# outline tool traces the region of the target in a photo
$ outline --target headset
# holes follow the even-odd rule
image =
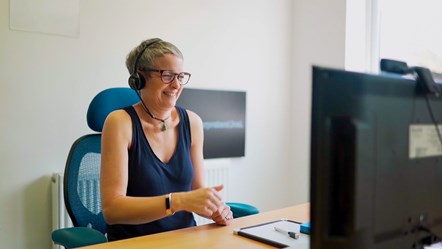
[[[154,44],[155,44],[162,41],[162,40],[158,38],[153,41],[147,44],[141,51],[137,56],[134,65],[132,72],[128,80],[129,87],[138,92],[139,91],[144,87],[146,82],[143,76],[138,74],[137,69],[139,60],[147,48],[148,48]]]

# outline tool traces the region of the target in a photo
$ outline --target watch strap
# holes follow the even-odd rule
[[[176,212],[173,212],[171,208],[172,204],[172,193],[170,193],[166,196],[165,200],[166,214],[168,215],[172,215]]]

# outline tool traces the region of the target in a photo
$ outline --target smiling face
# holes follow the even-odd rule
[[[171,83],[166,84],[162,81],[160,72],[150,71],[141,72],[146,80],[146,85],[141,91],[142,97],[149,103],[148,106],[152,106],[152,104],[154,108],[166,109],[173,108],[182,91],[183,87],[178,80],[176,76]],[[158,57],[154,60],[153,67],[152,69],[159,70],[168,70],[178,74],[179,73],[183,72],[183,60],[180,58],[172,54],[165,54],[164,56]]]

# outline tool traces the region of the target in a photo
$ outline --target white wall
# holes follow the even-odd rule
[[[130,49],[146,38],[160,37],[177,45],[184,53],[186,70],[192,73],[192,81],[188,87],[247,91],[247,116],[246,157],[239,159],[207,160],[206,165],[230,164],[232,178],[229,184],[231,200],[252,203],[263,211],[308,201],[308,167],[310,63],[315,62],[343,66],[343,20],[345,13],[343,0],[332,5],[326,0],[223,0],[161,0],[80,1],[80,36],[77,38],[9,30],[9,0],[0,0],[0,117],[0,240],[3,248],[50,248],[51,215],[50,196],[50,175],[63,170],[68,151],[73,141],[80,136],[90,132],[85,121],[87,106],[94,95],[102,89],[115,86],[126,86],[128,74],[124,66],[124,59]]]
[[[305,0],[299,1],[295,0],[293,8],[293,26],[292,43],[293,47],[291,68],[292,76],[292,87],[291,104],[293,109],[292,114],[292,131],[290,144],[292,157],[290,162],[291,178],[290,188],[294,194],[295,203],[301,203],[309,199],[310,175],[310,124],[311,94],[312,65],[314,65],[344,69],[345,53],[345,34],[346,0],[336,0],[332,1],[322,0]]]

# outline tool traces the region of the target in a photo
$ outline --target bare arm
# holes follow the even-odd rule
[[[124,224],[139,224],[149,222],[166,216],[165,211],[165,196],[149,197],[130,197],[126,196],[126,192],[128,181],[128,150],[132,136],[132,125],[130,117],[124,110],[118,110],[110,114],[107,118],[104,125],[102,135],[101,173],[100,182],[101,193],[104,217],[109,224],[123,223]]]
[[[192,186],[194,190],[204,187],[204,165],[203,148],[204,138],[203,123],[200,117],[196,114],[190,111],[188,111],[191,129],[191,133],[192,143],[190,152],[194,169],[194,178]],[[220,202],[219,206],[216,208],[218,209],[208,216],[203,213],[197,213],[200,215],[207,218],[214,220],[217,224],[226,225],[230,224],[230,218],[233,217],[229,207],[224,202]],[[222,191],[222,187],[218,186],[215,189],[218,191]]]
[[[200,117],[196,114],[190,111],[188,111],[189,118],[190,122],[191,132],[191,139],[192,141],[190,153],[194,169],[194,177],[192,185],[192,189],[196,189],[204,187],[204,167],[203,148],[204,138],[203,123]]]

